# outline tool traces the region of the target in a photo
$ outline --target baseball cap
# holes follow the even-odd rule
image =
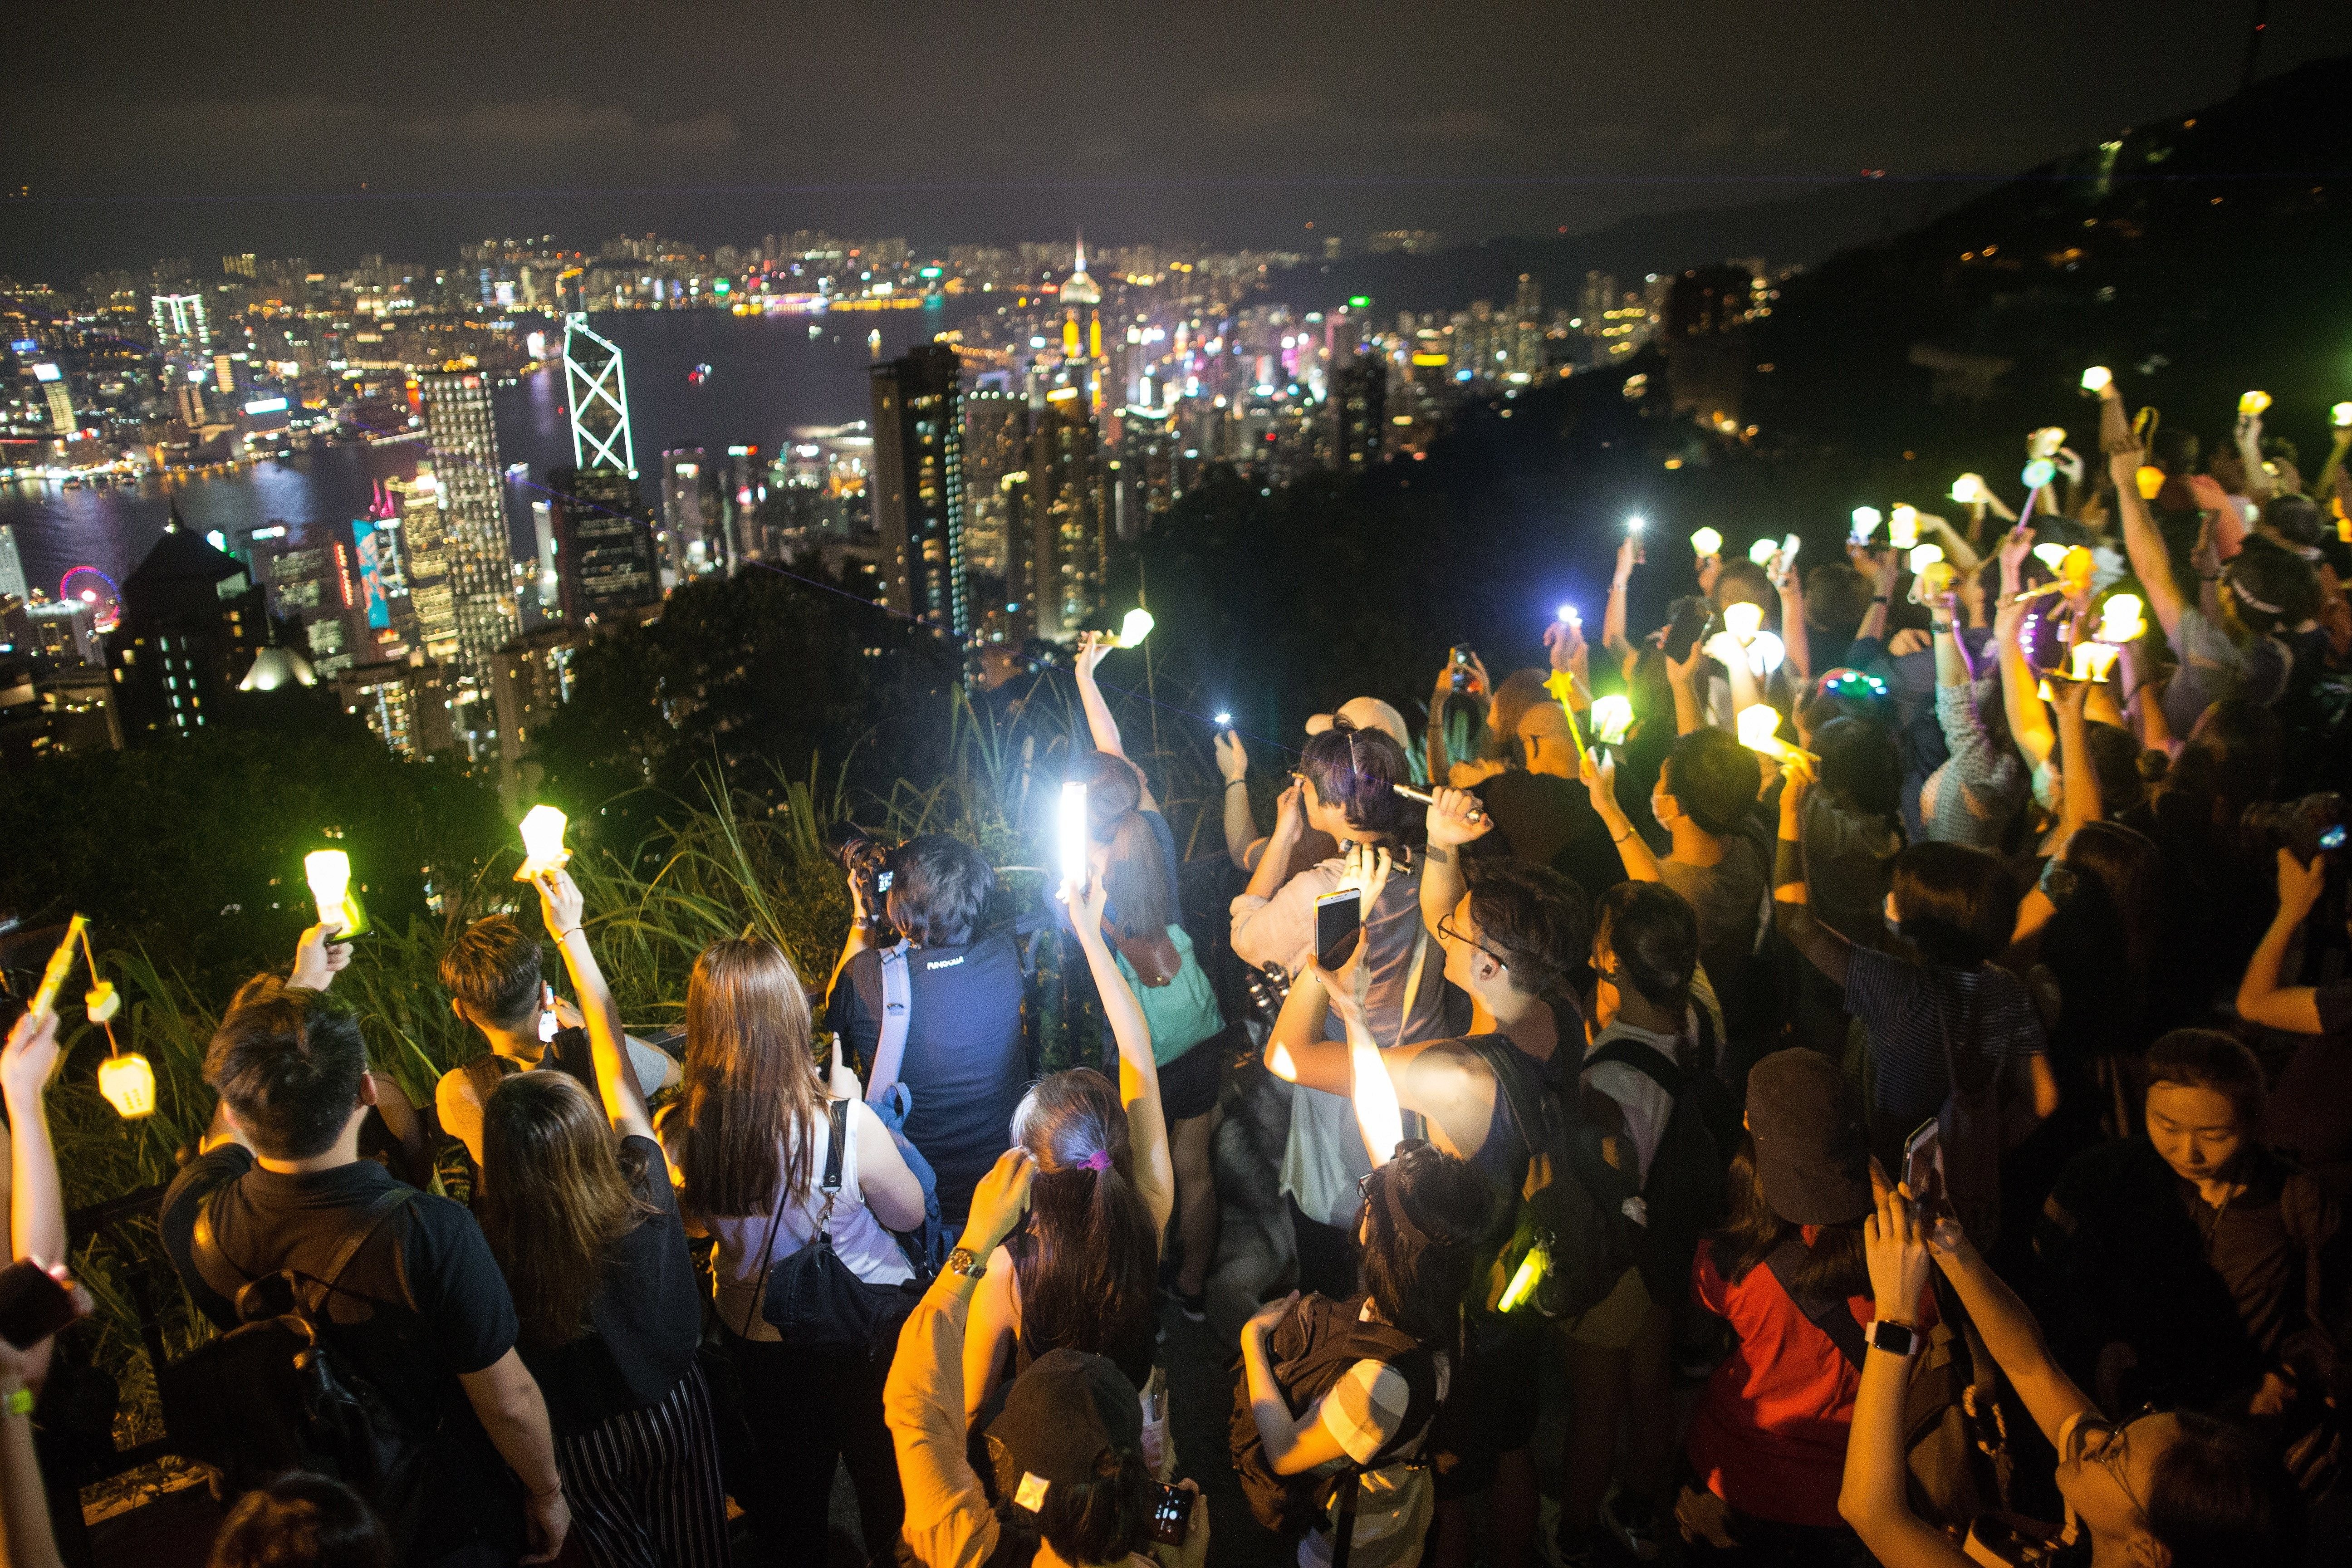
[[[1870,1179],[1868,1142],[1857,1086],[1828,1058],[1809,1048],[1794,1047],[1771,1054],[1754,1065],[1748,1080],[1747,1115],[1766,1203],[1782,1219],[1800,1225],[1831,1225],[1850,1222],[1871,1212],[1874,1201]]]
[[[1106,1448],[1119,1445],[1140,1453],[1143,1440],[1139,1391],[1116,1364],[1105,1357],[1062,1347],[1041,1355],[1013,1381],[986,1434],[1001,1488],[1024,1508],[1036,1512],[1052,1487],[1083,1484],[1095,1479],[1098,1459]]]

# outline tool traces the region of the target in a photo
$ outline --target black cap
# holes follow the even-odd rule
[[[1001,1458],[1000,1477],[1016,1500],[1034,1512],[1049,1487],[1093,1481],[1102,1451],[1116,1445],[1140,1453],[1142,1443],[1141,1410],[1137,1388],[1108,1357],[1057,1348],[1037,1358],[1009,1387],[1001,1412],[985,1429],[991,1447]]]
[[[1747,1086],[1747,1116],[1766,1203],[1783,1220],[1801,1225],[1835,1225],[1859,1219],[1873,1210],[1868,1143],[1858,1086],[1825,1056],[1806,1047],[1784,1049],[1760,1059],[1751,1069]]]

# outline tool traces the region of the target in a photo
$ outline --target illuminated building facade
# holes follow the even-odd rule
[[[460,698],[486,697],[489,659],[520,627],[511,574],[511,546],[504,505],[503,473],[496,434],[490,378],[471,371],[426,374],[419,378],[437,481],[442,574],[447,595],[446,630],[437,639],[428,632],[426,649],[436,658],[451,658],[459,678]],[[412,532],[410,542],[421,558],[424,542]]]
[[[552,469],[547,477],[561,616],[575,626],[658,600],[660,585],[651,522],[634,475],[609,468],[566,468]]]
[[[873,367],[871,376],[875,460],[871,491],[872,510],[883,552],[886,602],[893,611],[951,631],[961,642],[971,627],[964,532],[967,522],[960,362],[950,346],[935,343],[916,347],[900,359]]]
[[[1360,472],[1380,461],[1388,427],[1386,363],[1377,355],[1364,354],[1346,363],[1335,373],[1329,405],[1335,426],[1333,447],[1339,466],[1348,472]]]
[[[164,359],[203,360],[210,355],[211,336],[205,300],[201,294],[158,294],[152,296],[151,313],[156,353]]]
[[[1107,486],[1098,427],[1077,386],[1054,388],[1034,413],[1028,475],[1033,531],[1031,598],[1036,636],[1066,642],[1100,605],[1108,565]]]
[[[121,586],[122,620],[109,642],[110,670],[125,742],[135,747],[193,732],[207,724],[268,643],[268,615],[262,593],[250,585],[244,564],[184,526],[175,508],[162,537]]]

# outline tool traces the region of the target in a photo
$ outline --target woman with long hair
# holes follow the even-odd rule
[[[726,1346],[743,1386],[744,1406],[768,1485],[743,1498],[763,1539],[794,1563],[824,1561],[828,1507],[836,1459],[846,1464],[856,1490],[866,1552],[876,1562],[890,1558],[904,1507],[880,1395],[889,1359],[830,1353],[791,1345],[762,1318],[762,1297],[772,1268],[825,1232],[841,1261],[865,1284],[887,1288],[910,1280],[913,1272],[892,1231],[915,1228],[926,1215],[922,1192],[879,1119],[858,1097],[853,1074],[829,1086],[817,1070],[807,996],[789,957],[771,941],[751,936],[714,942],[698,956],[689,978],[685,1019],[687,1042],[680,1092],[661,1121],[662,1138],[689,1232],[715,1238],[714,1297]],[[840,1192],[829,1197],[819,1190],[830,1149],[830,1100],[848,1100]]]
[[[1111,1359],[1150,1403],[1154,1395],[1159,1244],[1174,1204],[1174,1180],[1152,1044],[1141,1008],[1115,963],[1102,931],[1106,879],[1097,875],[1084,889],[1065,887],[1076,931],[1093,972],[1119,1053],[1118,1086],[1091,1068],[1050,1074],[1032,1087],[1016,1111],[1011,1135],[1035,1163],[1029,1224],[992,1258],[969,1314],[964,1353],[967,1416],[977,1416],[998,1387],[1050,1349],[1073,1349]],[[1164,1470],[1169,1457],[1163,1447],[1149,1457]]]
[[[1872,1315],[1862,1224],[1871,1210],[1873,1193],[1859,1089],[1829,1058],[1801,1047],[1768,1055],[1752,1070],[1748,1080],[1747,1136],[1729,1166],[1729,1223],[1702,1244],[1692,1270],[1692,1298],[1731,1327],[1734,1347],[1706,1384],[1690,1430],[1686,1449],[1696,1484],[1684,1486],[1675,1510],[1692,1562],[1738,1548],[1748,1563],[1828,1563],[1852,1554],[1852,1538],[1837,1514],[1837,1500],[1860,1372],[1820,1323],[1833,1310],[1850,1313],[1857,1334]]]
[[[1303,1305],[1296,1293],[1269,1304],[1245,1323],[1241,1336],[1244,1378],[1265,1459],[1277,1476],[1321,1475],[1361,1468],[1349,1549],[1354,1568],[1413,1568],[1434,1514],[1434,1483],[1422,1458],[1431,1422],[1463,1357],[1463,1309],[1475,1257],[1493,1216],[1495,1198],[1488,1178],[1468,1163],[1411,1140],[1365,1178],[1357,1231],[1361,1258],[1355,1317],[1412,1341],[1412,1349],[1353,1362],[1297,1415],[1276,1377],[1267,1342],[1286,1317]],[[1298,1549],[1301,1564],[1328,1563],[1338,1523],[1328,1509]]]
[[[617,1009],[582,929],[583,895],[561,869],[536,878],[545,920],[569,967],[589,1037],[601,1106],[572,1076],[551,1072],[520,1073],[501,1082],[484,1108],[479,1221],[512,1292],[520,1328],[517,1348],[545,1397],[576,1539],[593,1568],[650,1568],[727,1563],[725,1512],[709,1394],[695,1358],[702,1321],[682,1223],[635,1073],[629,1067]]]

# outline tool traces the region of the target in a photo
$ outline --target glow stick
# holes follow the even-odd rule
[[[2077,643],[2072,650],[2071,677],[2077,681],[2099,682],[2105,679],[2118,658],[2120,650],[2112,645],[2098,641]]]
[[[2038,490],[2049,485],[2054,478],[2056,466],[2045,458],[2037,458],[2025,466],[2020,477],[2029,490]]]
[[[1719,554],[1722,547],[1722,537],[1719,531],[1711,527],[1703,527],[1692,532],[1690,542],[1696,554],[1701,558]]]
[[[1736,719],[1738,738],[1742,745],[1768,755],[1779,756],[1784,748],[1776,734],[1781,720],[1780,713],[1769,704],[1759,702],[1740,710]]]
[[[1877,509],[1865,506],[1854,509],[1851,515],[1852,526],[1851,536],[1854,542],[1867,543],[1872,538],[1884,518]]]
[[[1770,631],[1759,631],[1746,644],[1747,651],[1751,672],[1760,679],[1778,669],[1785,658],[1785,646],[1781,638]]]
[[[1954,481],[1949,492],[1949,500],[1965,504],[1980,505],[1988,504],[1991,499],[1989,488],[1980,475],[1971,472],[1965,473]]]
[[[2334,405],[2331,413],[2332,426],[2336,428],[2352,428],[2352,400]]]
[[[2051,542],[2034,545],[2032,552],[2033,557],[2054,574],[2066,555],[2068,547],[2061,543]]]
[[[2148,465],[2143,465],[2136,470],[2135,482],[2142,500],[2153,501],[2161,491],[2167,477],[2163,469]]]
[[[2059,563],[2057,572],[2064,592],[2070,597],[2078,597],[2088,590],[2095,572],[2095,560],[2091,551],[2078,544],[2068,549]]]
[[[1497,1305],[1497,1311],[1509,1312],[1528,1300],[1542,1279],[1549,1274],[1551,1261],[1549,1248],[1538,1240],[1525,1256]]]
[[[2095,395],[2102,394],[2113,384],[2113,372],[2106,366],[2094,366],[2086,369],[2082,373],[2081,386],[2084,392]]]
[[[1635,716],[1630,700],[1622,693],[1612,693],[1597,699],[1591,709],[1590,717],[1596,742],[1607,745],[1622,745]]]
[[[1124,647],[1139,647],[1154,628],[1156,622],[1148,611],[1138,608],[1126,613],[1114,646]]]
[[[1768,536],[1754,541],[1748,550],[1748,557],[1751,563],[1759,566],[1768,566],[1775,553],[1780,552],[1780,546]]]
[[[1945,553],[1941,546],[1932,542],[1918,544],[1911,550],[1908,559],[1909,568],[1915,575],[1923,573],[1928,566],[1944,562]]]
[[[2137,595],[2124,593],[2110,595],[2103,605],[2098,640],[2113,644],[2127,643],[2145,634],[2144,602]]]
[[[1741,601],[1727,605],[1722,613],[1725,627],[1736,638],[1745,644],[1760,631],[1764,616],[1763,607],[1752,603]]]
[[[1064,881],[1081,891],[1087,887],[1089,872],[1090,833],[1087,813],[1087,787],[1083,783],[1066,782],[1058,805],[1057,832]]]
[[[2241,417],[2257,416],[2272,406],[2273,399],[2267,392],[2255,390],[2243,393],[2238,402],[2238,412]]]
[[[1790,533],[1784,537],[1781,546],[1784,569],[1792,567],[1801,548],[1801,542],[1797,534]]]
[[[1917,509],[1907,504],[1898,504],[1893,510],[1889,522],[1889,542],[1895,548],[1908,549],[1917,543]]]
[[[36,1014],[54,1010],[56,999],[71,970],[77,942],[81,939],[88,924],[87,918],[75,913],[70,919],[66,932],[46,965],[42,979],[34,995],[29,1011]]]

